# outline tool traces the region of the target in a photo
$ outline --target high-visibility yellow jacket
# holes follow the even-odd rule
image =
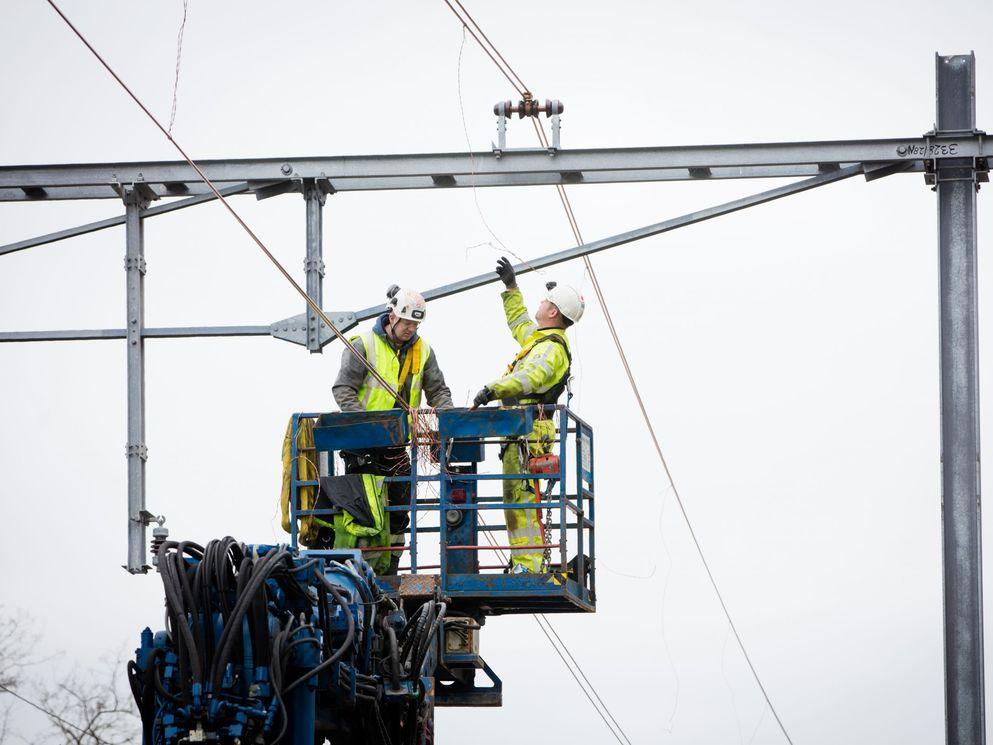
[[[352,342],[361,340],[367,360],[391,387],[402,394],[409,379],[409,388],[408,403],[413,410],[420,407],[423,382],[423,371],[431,351],[428,343],[419,337],[405,355],[402,367],[396,351],[391,347],[383,336],[370,331],[362,335],[352,337]],[[396,408],[394,396],[371,374],[367,373],[357,394],[364,411],[378,411]]]
[[[426,396],[428,405],[438,408],[452,407],[451,394],[437,360],[437,355],[423,338],[417,336],[397,348],[388,339],[384,324],[387,317],[385,313],[377,321],[372,330],[366,333],[352,336],[350,340],[358,353],[365,358],[390,385],[401,394],[400,402],[416,409],[420,406],[422,397]],[[362,361],[347,347],[342,354],[341,367],[332,388],[335,399],[342,411],[375,411],[401,408],[379,381],[369,373]]]
[[[564,389],[570,372],[571,358],[568,341],[564,329],[557,328],[539,329],[529,316],[521,291],[516,288],[501,293],[505,314],[509,329],[521,348],[503,376],[488,384],[495,397],[501,399],[505,405],[543,403],[555,403]]]

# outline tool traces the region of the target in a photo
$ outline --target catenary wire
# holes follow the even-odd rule
[[[390,385],[332,322],[318,305],[289,273],[198,166],[168,131],[132,91],[56,4],[53,0],[46,0],[73,32],[128,95],[172,144],[182,157],[198,175],[203,182],[277,269],[305,301],[308,306],[361,362],[375,379],[392,395],[405,411],[412,414],[412,409],[406,401],[402,400],[398,392]]]
[[[477,30],[506,68],[523,90],[518,90],[522,95],[529,90],[523,81],[512,68],[494,44],[490,40],[483,29],[475,20],[464,6],[459,0],[453,0],[463,12],[468,20],[474,25]]]
[[[661,446],[610,312],[601,286],[590,258],[584,255],[583,260],[615,346],[661,464],[669,482],[702,564],[748,667],[783,735],[789,744],[793,743],[750,657],[704,554],[701,546],[662,450]],[[570,201],[563,185],[557,184],[556,189],[577,245],[582,245],[584,241]],[[541,145],[547,149],[548,141],[540,120],[535,117],[531,120]],[[448,0],[444,0],[464,25],[466,21],[454,10]],[[474,19],[466,11],[466,17],[478,28]],[[503,59],[492,43],[486,38],[498,56]],[[529,89],[521,80],[522,88]],[[477,36],[473,34],[477,41],[482,46]],[[507,72],[503,71],[505,76],[509,77]],[[479,29],[481,35],[486,35]],[[491,59],[497,60],[490,54]]]
[[[544,614],[539,613],[532,615],[535,621],[565,666],[611,733],[619,743],[631,745],[631,741],[609,710],[584,672],[580,667],[564,642],[554,629],[550,621]],[[562,649],[575,664],[576,669],[589,686],[589,691],[583,684],[564,656]],[[502,562],[507,562],[508,558],[505,552],[499,548],[494,549]],[[489,530],[483,532],[490,545],[496,547],[496,543]],[[478,519],[486,526],[485,520],[480,512]],[[550,634],[549,629],[560,643],[557,645]],[[594,697],[600,704],[599,708],[594,701]],[[562,650],[558,649],[561,644]]]
[[[604,296],[603,292],[589,256],[583,258],[599,303],[603,311],[611,336],[653,444],[704,569],[750,671],[787,742],[793,745],[792,740],[781,719],[750,657],[704,553],[666,459],[629,362]],[[565,210],[578,245],[584,242],[565,188],[561,185],[556,185],[559,196]],[[536,121],[543,143],[547,144],[540,122]]]
[[[472,29],[466,23],[448,0],[443,0],[446,4],[459,19],[483,50],[491,59],[500,71],[508,80],[515,89],[521,95],[525,94],[523,88],[518,84],[497,60]]]

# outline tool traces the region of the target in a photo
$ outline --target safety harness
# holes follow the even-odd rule
[[[562,377],[551,387],[545,392],[538,394],[531,394],[516,400],[517,404],[555,404],[568,384],[571,374],[571,364],[572,358],[568,345],[560,334],[553,333],[541,336],[531,343],[522,348],[508,366],[506,374],[512,373],[519,361],[529,354],[538,345],[545,342],[556,343],[564,349],[569,363]]]
[[[404,387],[410,374],[417,375],[421,373],[421,339],[418,337],[413,345],[407,350],[398,376],[398,380],[396,389],[398,393],[406,399],[409,399],[409,390],[405,391]],[[398,399],[395,408],[402,408]]]

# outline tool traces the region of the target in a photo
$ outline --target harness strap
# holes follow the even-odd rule
[[[421,372],[421,340],[419,337],[412,347],[407,352],[401,369],[399,373],[397,388],[398,392],[403,387],[408,376],[412,371],[415,376]]]

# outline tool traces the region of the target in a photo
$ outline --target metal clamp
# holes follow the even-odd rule
[[[309,272],[315,270],[319,273],[321,277],[325,277],[325,264],[321,258],[309,258],[304,260],[304,271]]]
[[[124,259],[124,267],[126,271],[130,271],[136,268],[143,276],[146,272],[147,266],[145,258],[143,256],[133,257],[126,257]]]
[[[549,155],[553,157],[560,146],[560,116],[564,110],[564,106],[560,101],[546,99],[543,104],[539,104],[533,97],[530,92],[525,92],[523,100],[518,101],[516,105],[510,100],[498,102],[493,109],[497,119],[497,145],[491,144],[493,154],[499,158],[506,149],[507,120],[515,113],[522,119],[526,117],[536,118],[542,113],[551,118],[552,138],[547,150]]]
[[[111,185],[123,201],[126,206],[136,206],[141,210],[147,209],[151,201],[158,200],[160,197],[152,188],[149,184],[141,181],[123,185],[118,183]]]
[[[977,192],[981,183],[989,182],[989,166],[988,159],[984,157],[974,157],[972,158],[945,158],[940,161],[933,158],[923,160],[925,183],[935,190],[938,183],[944,183],[964,181],[973,183]],[[943,141],[953,140],[963,136],[977,137],[980,151],[986,131],[976,129],[968,130],[939,130],[934,129],[924,134],[926,153],[931,153],[941,147]]]
[[[147,461],[148,457],[148,451],[146,445],[143,443],[132,444],[130,443],[125,446],[125,453],[127,459],[137,455],[142,461]]]

